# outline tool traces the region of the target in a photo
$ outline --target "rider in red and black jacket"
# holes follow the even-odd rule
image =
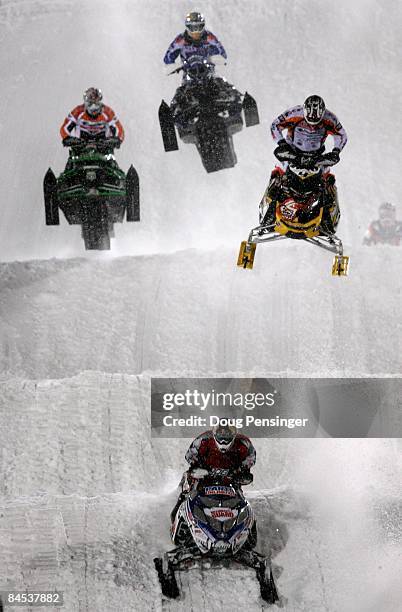
[[[250,471],[256,461],[256,450],[248,437],[237,432],[235,426],[227,426],[217,425],[213,430],[204,432],[193,441],[188,450],[185,457],[190,466],[189,470],[184,474],[181,483],[182,490],[178,500],[171,514],[172,522],[180,505],[185,498],[192,479],[192,472],[199,468],[206,470],[212,474],[217,472],[231,480],[236,479],[242,484],[250,484],[254,478]]]

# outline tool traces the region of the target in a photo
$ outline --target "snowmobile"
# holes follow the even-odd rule
[[[344,255],[342,242],[335,233],[340,217],[340,212],[335,188],[331,184],[332,195],[327,193],[323,175],[324,169],[330,165],[323,155],[319,157],[309,156],[294,155],[289,161],[285,172],[278,181],[278,185],[273,198],[268,193],[269,187],[260,205],[260,225],[252,229],[247,240],[241,243],[237,265],[246,269],[252,269],[253,267],[257,243],[272,242],[286,238],[303,240],[324,249],[335,253],[332,269],[332,276],[345,276],[348,272],[349,257]],[[270,211],[274,208],[274,216]],[[331,175],[327,180],[331,181]]]
[[[272,604],[279,600],[271,566],[270,559],[255,551],[257,539],[256,519],[249,503],[245,498],[239,481],[234,478],[223,477],[218,473],[210,474],[205,470],[200,469],[193,472],[192,484],[187,495],[178,508],[171,527],[171,536],[176,548],[165,553],[163,557],[153,559],[161,586],[162,592],[166,597],[176,598],[180,595],[175,572],[185,571],[195,566],[204,567],[221,567],[236,564],[254,569],[260,586],[261,598]]]
[[[57,179],[50,167],[44,177],[44,192],[46,225],[59,225],[59,208],[63,212],[69,224],[80,224],[86,249],[110,250],[110,239],[113,235],[113,226],[115,222],[123,222],[125,212],[127,222],[140,221],[139,179],[135,168],[131,165],[126,175],[119,167],[112,152],[121,144],[118,138],[84,140],[72,137],[64,141],[65,146],[70,147],[68,161],[65,169]]]
[[[233,135],[243,128],[242,111],[244,114],[245,124],[247,128],[259,123],[258,109],[255,101],[247,92],[243,95],[222,78],[215,76],[215,65],[202,56],[192,56],[170,75],[184,70],[183,86],[177,91],[170,107],[163,99],[159,108],[159,120],[164,146],[166,152],[178,150],[176,127],[182,142],[195,144],[200,155],[205,169],[209,173],[236,166],[237,159],[233,143]]]

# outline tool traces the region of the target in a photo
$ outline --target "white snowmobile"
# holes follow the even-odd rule
[[[217,470],[211,474],[206,470],[199,469],[192,472],[192,483],[188,494],[178,508],[171,527],[171,536],[176,548],[165,553],[163,557],[153,559],[157,571],[163,594],[171,598],[177,598],[180,594],[176,579],[175,572],[187,570],[194,566],[207,567],[216,567],[229,566],[235,563],[254,569],[260,586],[261,597],[267,602],[272,604],[279,600],[272,571],[270,559],[255,551],[257,539],[256,519],[249,502],[245,499],[239,480],[230,477],[227,470]]]

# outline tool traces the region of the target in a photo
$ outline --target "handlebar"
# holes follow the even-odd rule
[[[213,70],[215,66],[215,64],[207,59],[209,58],[204,56],[192,55],[188,59],[183,61],[183,64],[179,67],[168,73],[168,76],[178,73],[181,71],[187,72],[197,65],[203,65],[205,68]]]
[[[299,168],[311,169],[329,167],[334,165],[338,162],[326,158],[325,154],[315,155],[304,155],[297,152],[287,151],[283,155],[279,154],[280,155],[275,154],[278,160],[282,162],[287,162]]]
[[[253,476],[249,471],[247,474],[243,472],[234,472],[230,469],[214,468],[212,470],[208,470],[201,468],[197,468],[190,473],[197,482],[197,486],[201,484],[205,480],[216,483],[220,483],[227,481],[235,486],[240,486],[250,484],[253,480]]]
[[[94,148],[100,151],[105,150],[115,149],[120,147],[121,143],[120,139],[115,137],[100,139],[92,139],[86,140],[81,138],[71,137],[67,137],[63,139],[63,146],[67,147],[76,148]]]

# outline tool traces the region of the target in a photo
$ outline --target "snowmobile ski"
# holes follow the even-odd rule
[[[245,269],[252,269],[254,261],[256,248],[256,243],[251,243],[247,241],[242,241],[241,244],[237,264],[237,266],[242,267]]]
[[[261,598],[265,601],[270,604],[275,604],[279,599],[278,593],[276,587],[271,566],[269,569],[269,577],[266,576],[266,563],[261,563],[260,567],[256,569],[256,573],[260,586],[260,590]]]
[[[164,148],[166,152],[174,151],[178,150],[177,135],[176,137],[175,127],[172,115],[170,108],[166,102],[163,99],[159,108],[159,121],[163,140]]]
[[[335,276],[347,276],[348,272],[349,262],[349,256],[337,255],[334,258],[332,269],[332,275]]]
[[[57,194],[57,180],[51,168],[49,168],[44,178],[43,186],[44,190],[45,210],[46,225],[59,225],[59,212]]]
[[[126,208],[126,218],[127,222],[131,222],[140,221],[140,208],[139,185],[139,179],[138,174],[132,164],[127,172],[126,179],[126,199],[127,203]]]
[[[242,105],[244,113],[246,127],[250,127],[259,124],[259,117],[257,105],[255,100],[247,91],[244,96]]]
[[[157,572],[161,587],[162,592],[165,596],[173,599],[178,598],[180,594],[172,564],[168,562],[166,571],[164,571],[163,566],[163,560],[160,558],[154,558],[154,562],[155,568]]]

